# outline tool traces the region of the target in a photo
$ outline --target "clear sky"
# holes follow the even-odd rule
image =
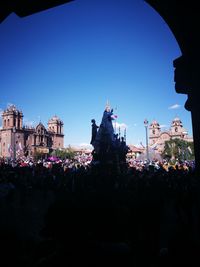
[[[175,93],[174,84],[174,77],[173,60],[182,54],[173,35],[165,22],[148,4],[141,0],[75,0],[75,1],[24,18],[20,18],[13,14],[0,24],[0,57],[1,61],[0,78],[0,109],[4,110],[10,102],[23,111],[25,124],[36,126],[40,120],[46,127],[48,121],[53,115],[57,115],[64,122],[65,146],[72,145],[77,145],[90,142],[91,134],[91,119],[95,119],[98,125],[100,123],[107,99],[118,116],[116,122],[123,129],[124,124],[127,128],[127,143],[136,145],[141,142],[145,143],[145,136],[144,119],[147,118],[149,122],[156,119],[164,129],[168,129],[174,117],[178,116],[182,120],[184,128],[192,135],[191,118],[191,113],[185,110],[184,106],[187,96]]]

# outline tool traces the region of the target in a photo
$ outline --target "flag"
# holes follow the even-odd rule
[[[20,141],[19,144],[19,150],[21,150],[22,152],[23,149]]]
[[[8,151],[10,154],[10,156],[13,152],[12,146],[9,144],[8,145]]]
[[[115,115],[110,116],[114,119],[115,119],[119,116]]]
[[[188,150],[191,155],[192,153],[192,151],[190,146],[188,146]]]

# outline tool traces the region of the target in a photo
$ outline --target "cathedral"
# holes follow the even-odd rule
[[[14,105],[12,105],[2,112],[2,127],[0,130],[0,157],[6,157],[17,158],[23,156],[33,156],[40,153],[47,155],[51,152],[56,149],[63,148],[64,146],[63,123],[57,116],[53,116],[48,122],[48,126],[46,130],[45,126],[41,122],[35,127],[23,126],[23,113],[17,109]]]
[[[165,141],[169,141],[168,140],[177,138],[180,139],[190,142],[193,142],[193,138],[188,136],[188,133],[183,127],[182,121],[177,117],[175,117],[171,124],[171,126],[169,130],[161,131],[161,129],[160,124],[156,121],[154,120],[149,126],[149,144],[151,148],[154,148],[154,150],[160,153],[162,153],[164,149]]]

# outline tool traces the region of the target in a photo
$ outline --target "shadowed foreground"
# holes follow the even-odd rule
[[[0,228],[1,256],[1,266],[13,266],[17,264],[21,266],[75,266],[80,263],[86,266],[113,266],[117,264],[125,266],[168,266],[176,265],[183,266],[199,266],[200,239],[199,232],[199,207],[200,203],[199,194],[199,181],[194,172],[172,169],[167,172],[163,169],[138,171],[133,168],[129,168],[123,173],[119,174],[112,170],[108,171],[95,167],[86,169],[80,168],[75,171],[66,170],[56,165],[50,170],[39,165],[33,171],[33,167],[13,168],[2,164],[1,169]]]

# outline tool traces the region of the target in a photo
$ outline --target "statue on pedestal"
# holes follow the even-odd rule
[[[111,109],[109,104],[107,103],[105,108],[100,126],[96,126],[95,120],[92,120],[92,133],[91,144],[92,144],[94,148],[93,153],[92,152],[94,161],[97,161],[103,164],[120,164],[120,161],[126,162],[127,147],[124,139],[123,137],[120,141],[120,137],[115,133],[112,121],[117,117],[113,114],[113,109]]]

